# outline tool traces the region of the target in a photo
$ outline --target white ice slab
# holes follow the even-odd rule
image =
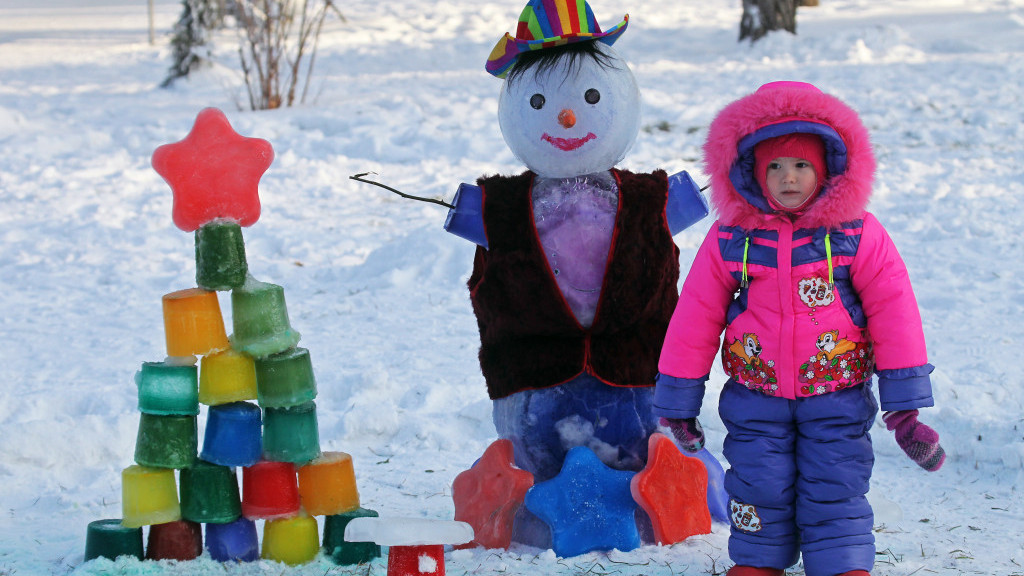
[[[470,542],[474,537],[473,527],[466,522],[416,518],[394,518],[360,517],[352,520],[347,524],[344,536],[347,542],[373,542],[379,545],[388,546],[442,545],[455,545]]]

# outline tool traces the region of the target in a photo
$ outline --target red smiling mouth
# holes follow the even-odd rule
[[[555,138],[546,133],[542,135],[542,140],[547,141],[557,148],[564,151],[571,151],[579,148],[587,142],[596,138],[595,133],[589,133],[582,138]]]

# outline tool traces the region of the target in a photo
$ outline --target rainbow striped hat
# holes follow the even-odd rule
[[[528,51],[544,49],[576,42],[599,40],[609,45],[613,44],[627,27],[629,18],[627,13],[619,24],[606,32],[602,32],[590,7],[585,0],[530,0],[520,15],[515,38],[507,32],[493,49],[485,65],[486,71],[499,78],[504,78],[509,70],[515,63],[520,54]]]

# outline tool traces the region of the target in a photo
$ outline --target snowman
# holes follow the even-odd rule
[[[602,33],[588,4],[574,0],[531,0],[523,11],[514,37],[507,32],[492,51],[485,69],[504,80],[499,99],[499,125],[508,147],[529,170],[516,176],[492,176],[459,187],[444,228],[478,244],[469,285],[470,297],[480,330],[480,364],[493,405],[493,418],[499,437],[512,441],[516,465],[541,482],[557,475],[568,450],[587,445],[608,467],[636,471],[644,467],[649,436],[658,429],[658,419],[651,414],[657,364],[666,328],[677,301],[678,253],[672,237],[707,214],[707,203],[685,171],[669,178],[663,170],[639,174],[616,168],[639,132],[639,90],[628,65],[611,47],[627,27],[628,15],[615,27]]]

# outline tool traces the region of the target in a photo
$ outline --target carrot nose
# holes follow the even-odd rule
[[[558,115],[558,120],[559,124],[566,128],[570,128],[574,126],[576,122],[576,118],[573,110],[569,109],[562,109]]]

